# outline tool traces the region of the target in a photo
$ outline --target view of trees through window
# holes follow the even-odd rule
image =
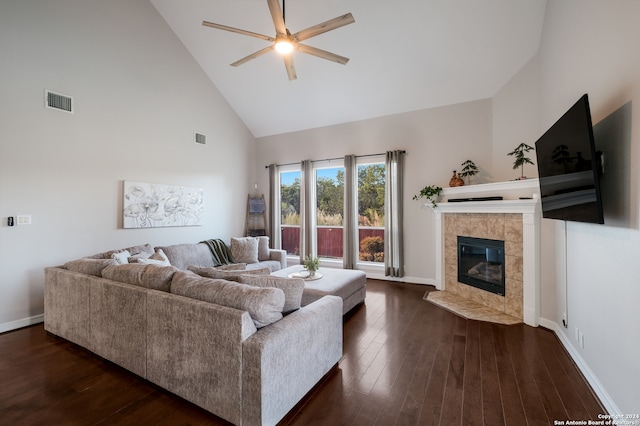
[[[385,167],[383,163],[357,165],[358,176],[357,199],[358,212],[359,260],[370,262],[384,262],[384,214]],[[326,258],[342,258],[344,232],[343,228],[344,168],[339,167],[317,169],[315,174],[316,190],[317,255]],[[300,171],[280,172],[282,248],[290,254],[299,254],[300,210]]]
[[[384,164],[377,163],[375,164],[358,165],[358,214],[359,260],[371,262],[384,262],[384,220],[385,210],[384,206],[385,198],[385,168]]]
[[[281,246],[289,254],[299,255],[300,217],[300,171],[280,172],[280,185],[281,203],[280,207],[281,217]]]

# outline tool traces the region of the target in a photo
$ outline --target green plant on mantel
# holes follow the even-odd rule
[[[508,153],[509,156],[514,156],[515,160],[513,166],[514,171],[520,167],[521,169],[521,176],[517,179],[522,180],[527,178],[524,175],[524,165],[529,164],[533,165],[534,163],[530,158],[526,157],[526,153],[534,149],[534,148],[524,143],[520,143],[512,152]]]
[[[420,190],[419,194],[413,195],[413,200],[419,200],[422,198],[426,198],[431,204],[434,209],[437,205],[436,200],[438,196],[442,192],[442,188],[438,186],[429,185]]]
[[[472,160],[467,160],[460,165],[464,168],[461,169],[460,177],[464,178],[468,177],[467,184],[471,183],[470,182],[470,178],[475,175],[479,173],[479,169],[478,168]]]

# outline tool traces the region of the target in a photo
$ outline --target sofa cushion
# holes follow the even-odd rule
[[[171,264],[181,270],[186,270],[191,265],[202,267],[211,267],[215,266],[213,258],[210,249],[206,244],[196,243],[188,243],[182,244],[156,247],[156,249],[162,249],[165,254],[168,258]]]
[[[231,264],[222,265],[214,267],[218,270],[245,270],[248,264],[244,263],[233,263]]]
[[[246,263],[258,263],[258,240],[254,237],[243,237],[241,238],[231,238],[231,250],[232,256],[235,262]]]
[[[168,258],[162,249],[156,249],[155,253],[147,258],[142,258],[140,257],[136,259],[136,263],[147,264],[151,264],[163,266],[172,266]]]
[[[239,283],[260,287],[268,287],[279,288],[284,292],[285,298],[285,304],[283,308],[283,314],[287,314],[300,308],[304,287],[305,287],[304,280],[300,278],[295,278],[277,277],[269,275],[253,275],[245,274],[239,276]]]
[[[238,281],[238,277],[243,274],[260,275],[269,275],[271,271],[268,267],[265,267],[248,270],[244,269],[237,269],[233,270],[223,269],[219,267],[209,268],[201,268],[193,266],[189,266],[188,270],[193,272],[203,277],[218,279],[223,279],[233,281]]]
[[[103,269],[108,266],[113,265],[117,265],[117,262],[113,259],[82,258],[72,261],[67,262],[62,266],[66,269],[72,271],[100,277]]]
[[[174,274],[170,289],[171,293],[248,312],[258,329],[281,319],[285,300],[284,292],[276,288],[262,288],[250,286],[224,280],[201,277],[190,271],[181,271]]]
[[[270,259],[269,237],[267,236],[260,236],[255,238],[259,239],[258,240],[258,260],[261,261],[265,261]]]
[[[102,277],[111,280],[152,289],[169,292],[173,275],[179,270],[172,266],[165,266],[150,264],[132,263],[134,264],[118,265],[108,266],[102,270]]]

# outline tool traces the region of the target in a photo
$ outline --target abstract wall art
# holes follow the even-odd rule
[[[123,228],[141,228],[199,226],[203,225],[203,190],[199,188],[193,188],[182,186],[124,181],[123,200]]]

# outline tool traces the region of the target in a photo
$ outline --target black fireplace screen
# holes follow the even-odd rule
[[[505,295],[504,251],[504,241],[457,236],[458,248],[458,282],[466,284],[503,296]]]

